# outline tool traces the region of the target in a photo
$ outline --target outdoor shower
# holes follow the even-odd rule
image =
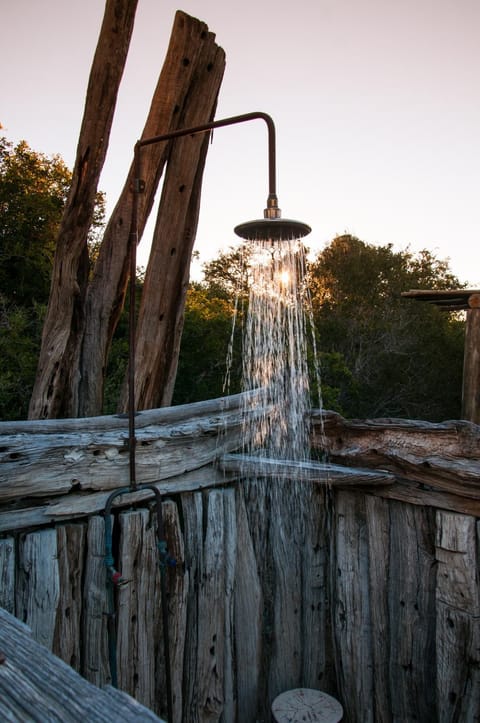
[[[136,475],[135,398],[135,336],[136,328],[135,299],[136,251],[139,240],[138,223],[140,194],[144,191],[145,185],[141,177],[141,151],[144,147],[186,136],[206,133],[218,128],[258,119],[266,121],[268,132],[268,162],[269,182],[267,204],[263,218],[240,224],[233,229],[237,235],[252,242],[262,242],[270,245],[297,240],[307,235],[312,230],[306,223],[282,218],[276,193],[276,161],[275,128],[272,118],[264,112],[252,112],[192,127],[180,129],[137,141],[134,148],[134,165],[133,200],[130,233],[129,273],[130,277],[128,403],[128,418],[129,486],[114,491],[107,500],[105,510],[105,564],[107,568],[110,606],[109,613],[109,640],[112,683],[116,687],[116,646],[114,589],[128,583],[116,569],[112,547],[112,529],[110,516],[113,501],[118,497],[139,490],[150,490],[156,498],[157,518],[157,545],[159,553],[163,623],[168,719],[172,721],[172,692],[169,653],[166,588],[165,584],[166,566],[175,563],[168,557],[162,517],[162,500],[159,490],[152,484],[137,485]]]

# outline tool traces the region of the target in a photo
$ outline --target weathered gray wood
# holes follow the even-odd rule
[[[108,721],[160,721],[156,716],[131,698],[116,691],[99,689],[89,683],[48,650],[33,639],[29,629],[0,608],[0,649],[4,657],[0,669],[0,717],[2,721],[31,721],[35,723],[77,723],[84,720],[93,723],[104,723]]]
[[[16,505],[0,513],[0,532],[5,532],[63,521],[102,512],[111,493],[107,492],[98,492],[89,494],[74,493],[58,498],[54,498],[41,506],[17,509]],[[236,480],[236,474],[221,472],[210,464],[197,470],[174,476],[163,481],[152,485],[159,490],[162,495],[177,494],[219,486],[223,486]],[[152,497],[152,491],[140,489],[136,492],[126,494],[114,500],[112,507],[115,508],[144,502]]]
[[[96,429],[92,423],[83,432],[80,424],[70,424],[67,431],[54,433],[46,426],[44,432],[23,433],[18,425],[17,433],[2,435],[2,451],[0,455],[0,503],[16,500],[21,497],[63,495],[76,491],[107,490],[129,485],[129,456],[127,447],[128,425],[125,419],[123,429],[109,429],[104,417]],[[136,434],[137,440],[136,460],[138,484],[154,482],[204,466],[220,455],[238,447],[242,436],[243,419],[238,400],[220,416],[223,400],[217,400],[216,412],[210,412],[212,406],[199,404],[193,417],[180,417],[178,412],[173,415],[176,421],[138,426]],[[190,406],[182,412],[192,414],[193,410]],[[260,409],[251,413],[259,415]]]
[[[234,598],[236,679],[237,707],[237,721],[254,721],[256,717],[261,667],[263,597],[257,562],[248,523],[244,497],[241,491],[237,491],[237,551]]]
[[[222,716],[224,720],[235,721],[236,707],[236,692],[234,664],[234,594],[238,543],[237,534],[235,489],[230,488],[223,491],[224,514],[223,523],[225,531],[225,618],[224,649],[223,653],[224,659],[224,707]]]
[[[13,614],[15,613],[15,541],[13,537],[7,537],[0,540],[0,607]]]
[[[54,637],[57,608],[59,600],[59,580],[57,534],[55,529],[48,529],[23,535],[20,540],[18,560],[18,579],[16,595],[16,615],[31,628],[34,639],[51,650]]]
[[[391,419],[363,420],[345,420],[340,415],[330,412],[323,415],[313,412],[312,419],[314,429],[312,440],[314,447],[325,447],[330,459],[334,462],[361,465],[369,468],[386,470],[400,477],[429,485],[436,491],[454,494],[474,500],[480,500],[480,488],[478,484],[480,473],[480,426],[466,421],[452,421],[440,423],[432,423],[413,420]],[[386,488],[386,496],[392,493]]]
[[[137,325],[136,358],[136,409],[171,405],[176,375],[183,323],[185,301],[188,285],[191,256],[196,235],[199,213],[202,178],[209,142],[209,133],[175,139],[171,148],[145,278]],[[200,22],[187,18],[192,25],[191,40],[180,62],[190,58],[198,46],[198,56],[193,58],[194,68],[184,107],[177,117],[181,119],[181,127],[186,128],[206,123],[213,119],[225,67],[225,53],[215,42],[215,36]]]
[[[83,589],[83,620],[82,649],[83,667],[82,674],[89,681],[100,687],[111,682],[108,652],[107,623],[107,615],[109,611],[107,595],[107,574],[105,562],[105,528],[104,517],[95,516],[89,519],[87,534],[87,554],[85,562],[85,575]]]
[[[147,139],[185,126],[185,121],[196,108],[200,111],[202,123],[214,116],[215,103],[225,64],[224,52],[215,43],[215,37],[204,23],[179,10],[175,15],[171,36],[164,63],[141,137]],[[81,415],[97,414],[101,400],[101,386],[112,334],[121,312],[126,286],[133,199],[131,190],[135,175],[132,167],[104,235],[87,298],[82,377],[89,377],[83,391],[84,400]],[[154,276],[162,275],[160,267],[166,269],[167,276],[178,276],[181,284],[185,261],[181,252],[187,240],[193,242],[196,230],[196,222],[191,206],[198,204],[205,154],[189,157],[180,168],[180,176],[170,173],[164,182],[163,192],[168,195],[171,206],[165,219],[161,213],[157,222],[168,237],[168,241],[149,263],[148,277],[152,277],[152,266],[156,267]],[[139,196],[138,235],[140,239],[154,201],[165,160],[177,164],[175,147],[167,143],[156,143],[142,149],[141,171],[146,190]],[[174,339],[168,336],[157,352],[153,347],[145,350],[145,356],[152,360],[151,372],[155,373],[157,354],[171,355]],[[158,324],[162,320],[157,314],[158,303],[166,303],[168,290],[152,289],[149,281],[148,301],[155,302],[155,314]],[[179,325],[175,310],[170,309],[163,322],[172,328]],[[175,294],[178,313],[183,311]],[[182,205],[183,195],[190,201]],[[144,365],[139,370],[142,382]],[[153,245],[159,250],[157,240]]]
[[[52,649],[53,653],[62,659],[78,672],[81,672],[81,625],[82,603],[82,587],[86,531],[86,526],[81,524],[58,525],[57,530],[58,564],[59,570],[59,596],[56,619],[55,631]]]
[[[390,624],[388,605],[388,582],[391,576],[395,574],[395,570],[390,568],[390,532],[389,503],[385,500],[366,494],[365,501],[369,564],[368,570],[369,576],[370,598],[372,659],[373,671],[373,697],[374,719],[383,723],[388,723],[392,720],[391,713],[390,694],[388,673],[389,655],[389,650],[386,644]]]
[[[225,538],[226,532],[224,524],[224,495],[221,491],[213,490],[208,493],[206,513],[206,526],[203,547],[203,567],[198,596],[198,622],[197,677],[198,693],[197,714],[199,723],[219,721],[224,710],[225,632]]]
[[[308,502],[308,512],[305,516],[305,540],[301,550],[302,590],[302,641],[301,645],[302,661],[301,685],[313,689],[321,688],[325,690],[331,690],[335,680],[331,630],[331,604],[328,593],[329,575],[328,563],[329,559],[330,533],[328,523],[329,492],[325,488],[315,485],[311,492],[311,496]]]
[[[163,514],[163,519],[169,555],[176,561],[175,568],[167,567],[166,573],[167,585],[169,621],[168,630],[172,687],[173,723],[182,723],[183,699],[183,678],[185,647],[185,641],[187,629],[187,601],[189,590],[190,578],[185,569],[185,554],[183,537],[177,505],[172,500],[167,500],[162,504]],[[164,677],[161,673],[164,659],[163,639],[164,633],[162,626],[162,643],[158,648],[158,657],[160,662],[157,666],[156,684],[157,688],[156,700],[165,700],[165,686]]]
[[[368,470],[312,461],[298,462],[291,460],[278,460],[238,454],[223,454],[218,461],[219,467],[229,472],[237,471],[240,477],[254,476],[255,478],[294,479],[305,483],[313,481],[332,486],[389,485],[395,483],[395,476],[390,473],[380,470]]]
[[[274,701],[272,705],[273,722],[278,723],[292,723],[292,721],[310,721],[310,723],[337,723],[343,719],[343,710],[341,704],[331,696],[317,689],[298,688],[281,693]]]
[[[435,583],[436,569],[434,551],[434,513],[430,510],[391,501],[390,506],[391,527],[390,532],[389,625],[389,667],[392,719],[417,720],[427,723],[436,722],[435,695]]]
[[[154,527],[150,523],[150,514],[148,509],[136,510],[119,514],[120,536],[119,551],[116,568],[128,582],[118,589],[118,605],[117,660],[119,688],[128,693],[144,705],[152,709],[156,709],[155,692],[155,649],[159,642],[160,632],[160,606],[158,552]]]
[[[480,500],[461,495],[437,491],[421,482],[396,478],[395,485],[372,488],[369,492],[374,495],[388,499],[395,500],[422,507],[430,507],[440,509],[445,509],[465,514],[471,514],[478,517],[480,516]]]
[[[333,563],[333,627],[340,698],[345,710],[347,720],[365,723],[374,723],[373,683],[373,673],[371,661],[371,618],[369,586],[369,569],[368,546],[364,501],[362,497],[351,492],[342,491],[335,494],[335,519],[334,542],[335,557]]]
[[[302,638],[301,634],[302,618],[301,550],[304,541],[301,529],[304,517],[304,495],[310,492],[310,487],[282,480],[268,482],[271,487],[270,494],[270,534],[273,577],[273,644],[268,673],[269,688],[268,695],[270,702],[282,691],[297,687],[301,682],[302,654],[301,646]]]
[[[436,557],[438,561],[436,595],[436,646],[437,668],[437,706],[439,723],[450,723],[454,721],[480,721],[480,608],[479,585],[479,563],[477,545],[476,522],[473,517],[437,511]]]
[[[183,720],[198,723],[197,709],[199,696],[197,671],[198,665],[199,616],[198,597],[201,580],[204,568],[203,525],[203,505],[202,492],[183,494],[181,499],[183,518],[185,522],[184,538],[185,550],[185,572],[189,581],[187,603],[187,620],[185,646],[184,671],[184,691]]]

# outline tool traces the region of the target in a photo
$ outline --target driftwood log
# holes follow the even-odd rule
[[[324,450],[332,462],[378,470],[382,469],[394,475],[396,479],[395,485],[379,488],[377,492],[380,496],[396,499],[418,505],[426,505],[480,516],[480,426],[466,421],[448,421],[440,423],[398,419],[348,420],[333,412],[312,414],[313,435],[312,440],[314,448]]]
[[[1,652],[0,675],[0,718],[5,721],[30,721],[37,723],[48,721],[63,721],[71,723],[82,720],[98,723],[108,720],[119,720],[133,723],[147,721],[161,723],[161,719],[128,695],[112,688],[101,690],[85,680],[37,641],[29,628],[7,612],[0,609],[0,648]]]

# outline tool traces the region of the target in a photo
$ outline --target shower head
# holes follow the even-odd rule
[[[311,232],[311,227],[302,222],[294,220],[281,218],[281,212],[278,207],[276,195],[270,194],[267,200],[267,207],[264,211],[264,218],[254,220],[237,225],[234,229],[235,233],[242,238],[253,241],[265,240],[280,241],[287,241],[302,238]]]
[[[289,219],[276,218],[272,219],[268,218],[262,218],[240,224],[234,228],[234,232],[242,238],[253,241],[258,240],[287,241],[302,238],[311,232],[311,227],[302,222]]]

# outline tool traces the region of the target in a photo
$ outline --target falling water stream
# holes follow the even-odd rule
[[[293,239],[285,241],[257,240],[246,245],[250,274],[249,301],[243,339],[242,387],[244,391],[255,389],[261,390],[261,403],[265,411],[261,419],[251,423],[252,416],[245,414],[245,454],[277,460],[290,460],[301,463],[309,459],[309,412],[312,407],[307,360],[307,331],[313,331],[307,309],[308,296],[305,275],[306,270],[305,251],[301,241]],[[316,356],[315,344],[312,356]]]

